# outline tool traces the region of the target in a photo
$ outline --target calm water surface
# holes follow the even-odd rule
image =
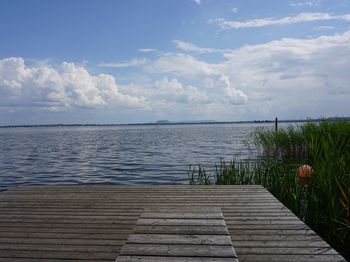
[[[69,184],[92,183],[135,184],[188,184],[187,175],[188,165],[200,163],[211,168],[223,158],[227,160],[252,158],[252,154],[244,143],[247,135],[260,125],[252,124],[213,124],[211,125],[181,125],[159,126],[127,126],[105,127],[70,127],[4,128],[0,129],[0,190],[24,184]],[[272,123],[264,126],[272,128]]]

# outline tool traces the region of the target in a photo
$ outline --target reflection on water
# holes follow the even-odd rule
[[[247,158],[250,156],[249,151],[244,142],[246,136],[258,126],[253,124],[236,124],[218,125],[182,125],[160,126],[132,126],[96,127],[5,128],[0,129],[0,190],[23,184],[67,184],[90,183],[139,184],[151,183],[164,184],[187,183],[187,172],[188,164],[196,164],[201,163],[206,166],[213,166],[215,162],[219,162],[221,157],[227,160]]]

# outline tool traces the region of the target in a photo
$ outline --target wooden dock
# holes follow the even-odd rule
[[[251,261],[346,261],[333,249],[261,186],[153,186],[82,185],[80,186],[46,186],[22,187],[0,193],[0,262],[67,261],[103,262],[122,261],[170,261],[235,261],[236,254],[240,262]],[[216,251],[223,247],[226,253]]]
[[[232,243],[220,208],[205,207],[177,208],[148,208],[142,213],[129,237],[121,250],[116,262],[132,262],[141,261],[145,262],[168,261],[193,261],[238,262],[237,257]]]

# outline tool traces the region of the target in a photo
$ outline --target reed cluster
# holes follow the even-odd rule
[[[261,184],[294,213],[348,259],[350,258],[349,248],[350,238],[350,122],[341,121],[337,122],[323,121],[319,123],[307,123],[298,127],[290,127],[276,132],[264,129],[258,129],[249,137],[250,143],[260,150],[261,158],[254,161],[234,162],[226,163],[222,161],[216,166],[215,171],[209,174],[203,167],[189,167],[188,173],[190,184],[223,184],[227,185],[240,184]],[[308,177],[299,177],[298,168],[305,164],[310,165],[314,172]]]

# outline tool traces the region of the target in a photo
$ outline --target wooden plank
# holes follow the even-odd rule
[[[131,234],[127,240],[128,243],[139,244],[147,243],[158,244],[177,244],[200,245],[232,245],[231,241],[230,236],[226,235],[206,235],[184,234],[177,234],[179,235],[173,234]]]
[[[231,216],[226,218],[225,221],[229,221],[233,223],[252,222],[256,223],[256,222],[260,223],[260,222],[264,223],[268,222],[285,221],[296,221],[296,218],[292,216],[285,216],[267,217],[262,217],[258,215],[259,216],[243,216],[239,217],[235,216]]]
[[[28,252],[36,251],[51,252],[49,251],[56,252],[78,252],[97,253],[95,252],[102,253],[100,252],[107,253],[113,253],[117,254],[120,250],[122,246],[120,245],[111,246],[109,245],[90,245],[86,244],[82,245],[70,244],[67,245],[63,244],[31,244],[23,243],[19,245],[9,244],[0,244],[0,253],[10,251],[30,251]]]
[[[114,185],[107,185],[85,184],[78,185],[57,185],[53,186],[41,185],[29,185],[17,187],[12,189],[12,191],[18,191],[37,190],[42,189],[46,191],[53,190],[51,191],[68,190],[85,190],[94,191],[98,190],[125,191],[129,192],[135,190],[140,190],[144,191],[148,190],[152,191],[161,190],[190,190],[194,189],[197,190],[214,190],[218,189],[231,191],[238,190],[244,191],[245,190],[261,190],[266,192],[264,188],[260,185],[230,185],[229,187],[225,185],[183,185],[179,184],[175,185],[154,185],[150,186],[140,185],[133,184],[135,185],[119,186],[122,188],[118,188]]]
[[[175,209],[169,209],[164,212],[160,212],[156,210],[152,212],[148,209],[142,214],[137,222],[133,233],[129,236],[116,261],[127,261],[127,256],[132,261],[136,259],[135,257],[141,261],[150,261],[143,259],[152,256],[163,257],[161,261],[167,261],[167,257],[180,258],[188,257],[190,262],[192,258],[227,258],[236,259],[237,256],[233,248],[231,240],[227,234],[227,230],[223,231],[220,227],[226,229],[220,208],[205,208],[206,213],[196,207],[191,209],[188,213],[183,208]],[[206,230],[211,229],[213,234],[193,234],[192,229],[187,226],[194,228],[198,231],[200,227]],[[162,226],[162,232],[154,233],[155,226]],[[139,233],[140,229],[144,231],[146,226],[150,229],[148,233]],[[169,215],[177,218],[168,218]],[[154,218],[143,218],[145,217],[156,217]]]
[[[18,219],[24,220],[27,219],[31,219],[31,220],[35,219],[39,220],[46,219],[53,219],[51,220],[60,219],[79,220],[83,219],[94,220],[99,220],[101,221],[106,220],[123,221],[128,220],[135,221],[138,219],[139,215],[89,215],[72,215],[62,214],[58,215],[48,214],[39,214],[41,215],[29,213],[31,214],[23,214],[19,215],[15,214],[7,215],[1,215],[0,213],[0,220],[8,220],[15,221]]]
[[[167,219],[169,218],[163,219],[148,219],[142,218],[137,221],[137,225],[169,225],[167,226],[174,225],[188,225],[209,226],[226,226],[223,220],[224,219],[179,219],[181,218],[175,219]]]
[[[186,212],[178,213],[163,213],[165,212],[159,213],[154,213],[146,212],[141,214],[141,218],[150,219],[158,218],[156,219],[163,218],[174,219],[181,218],[185,218],[183,219],[190,218],[196,219],[200,218],[217,219],[222,219],[222,215],[217,213],[184,213]]]
[[[59,214],[59,216],[88,216],[86,217],[92,216],[96,216],[98,213],[98,216],[109,217],[133,218],[133,217],[137,218],[143,210],[131,212],[120,210],[115,210],[111,209],[105,210],[100,210],[96,213],[96,210],[74,211],[74,209],[70,210],[60,209],[28,209],[30,208],[24,209],[14,209],[8,208],[6,209],[1,209],[0,214],[7,215],[3,217],[10,216],[32,216],[37,215],[41,216],[44,215],[51,216],[49,215],[56,216]]]
[[[30,228],[62,228],[83,229],[90,229],[94,228],[99,230],[102,229],[125,229],[125,230],[134,228],[132,223],[129,223],[121,224],[110,222],[112,223],[83,223],[77,222],[67,223],[57,220],[58,221],[54,221],[40,222],[39,221],[33,222],[6,222],[0,223],[0,233],[8,228],[21,228],[25,227]]]
[[[9,223],[7,222],[16,223],[39,223],[66,224],[101,224],[105,225],[112,224],[112,225],[117,223],[117,224],[121,225],[125,224],[128,225],[133,224],[138,220],[134,219],[129,219],[131,220],[123,219],[92,219],[81,217],[83,218],[77,219],[71,219],[63,217],[61,218],[47,218],[44,217],[35,219],[27,218],[15,218],[5,219],[1,220],[0,224],[3,223]],[[144,219],[144,223],[153,223],[153,220],[149,219]],[[174,218],[173,224],[174,223],[181,223],[181,221],[176,222]],[[199,222],[197,223],[193,221],[194,225],[195,224],[201,223]],[[216,223],[214,219],[212,223]]]
[[[288,229],[283,228],[281,229],[265,229],[267,228],[255,229],[248,228],[244,229],[242,228],[238,228],[236,229],[230,230],[231,234],[231,235],[242,236],[250,237],[257,236],[257,237],[264,236],[271,237],[271,235],[284,235],[288,237],[291,236],[296,235],[300,236],[301,235],[307,236],[311,235],[314,236],[318,236],[315,232],[308,228],[304,229],[300,229],[296,228]]]
[[[227,227],[229,231],[234,230],[246,229],[259,230],[282,230],[286,229],[303,230],[310,229],[304,224],[278,224],[272,225],[274,224],[257,225],[247,224],[243,225],[235,224],[233,225],[227,224]]]
[[[235,247],[239,247],[252,248],[257,247],[262,248],[266,248],[266,250],[271,247],[275,248],[279,247],[288,248],[286,247],[299,248],[317,247],[322,248],[329,248],[329,245],[321,239],[317,240],[274,240],[268,239],[270,240],[263,240],[237,241],[233,241]]]
[[[14,223],[8,222],[4,223],[0,223],[0,228],[2,227],[6,229],[6,228],[11,227],[16,227],[14,228],[22,227],[43,228],[43,227],[48,228],[78,229],[94,229],[98,230],[103,229],[127,229],[131,230],[133,227],[132,223],[123,225],[112,223],[108,224],[100,223],[65,223],[61,221],[52,222],[54,221],[50,222],[45,222],[47,223],[39,222],[34,222],[30,223],[26,222],[18,222]]]
[[[4,258],[8,259],[4,261],[10,261],[9,258],[13,259],[22,258],[39,259],[43,259],[51,262],[51,259],[64,259],[69,261],[72,260],[92,260],[96,261],[105,260],[114,261],[118,253],[118,252],[78,252],[73,252],[67,251],[63,252],[59,251],[55,251],[21,250],[1,250],[0,258]]]
[[[133,194],[126,194],[110,193],[111,195],[107,199],[114,200],[123,199],[128,200],[129,197],[134,195],[138,199],[156,200],[157,196],[162,195],[166,199],[181,200],[186,198],[187,199],[194,201],[199,198],[203,198],[210,199],[208,198],[217,199],[225,198],[234,199],[242,199],[242,201],[258,201],[263,202],[264,200],[273,202],[279,201],[270,195],[266,194],[244,193],[236,193],[233,195],[229,195],[222,192],[219,194],[215,194],[215,192],[208,192],[200,194],[196,193],[185,193],[178,195],[183,192],[181,192],[162,194],[164,193],[152,193],[152,192],[148,194],[144,193],[140,194],[135,193]],[[54,200],[53,195],[55,195],[63,199],[80,199],[89,200],[93,198],[98,199],[101,197],[106,196],[106,194],[94,194],[90,193],[74,194],[71,195],[67,194],[43,193],[42,198],[40,199],[49,200]],[[2,200],[13,200],[11,199],[26,200],[24,199],[32,200],[40,198],[39,195],[23,194],[9,194],[5,195],[1,195],[0,198]],[[208,193],[213,194],[213,196],[209,198]]]
[[[337,255],[337,252],[330,247],[305,247],[298,246],[294,247],[251,247],[253,248],[236,247],[237,251],[241,254],[245,254],[266,255],[271,254],[278,255],[282,255],[286,254],[293,255],[311,255],[315,254],[320,255]]]
[[[209,226],[211,227],[206,226],[202,226],[194,225],[190,226],[186,225],[176,226],[169,226],[165,225],[161,226],[147,226],[135,225],[135,226],[133,230],[134,233],[146,233],[163,234],[191,234],[195,235],[202,234],[209,235],[207,234],[221,235],[228,234],[227,228],[223,226]]]
[[[49,258],[51,259],[43,258],[1,258],[0,256],[0,262],[45,262],[49,261],[52,262],[67,262],[67,259],[59,259]],[[83,259],[85,260],[77,259],[69,259],[69,262],[96,262],[96,259]],[[99,259],[98,262],[110,262],[113,260],[107,259]]]
[[[231,235],[231,239],[235,244],[239,241],[291,241],[311,241],[309,242],[316,241],[320,241],[324,242],[318,235],[314,234],[309,234],[311,235],[305,234],[277,234],[279,233],[273,234],[245,234],[244,231],[240,231],[242,232],[235,232]]]
[[[0,246],[1,244],[0,250],[6,244],[10,244],[13,246],[17,246],[19,250],[23,245],[21,244],[25,244],[46,245],[44,244],[53,245],[75,245],[98,246],[123,246],[125,243],[125,237],[122,239],[118,239],[119,237],[109,239],[99,238],[84,238],[72,238],[62,237],[64,238],[58,237],[59,238],[43,236],[45,237],[27,238],[0,238]]]
[[[93,230],[92,233],[88,232],[80,231],[81,232],[72,233],[71,230],[67,230],[64,232],[55,233],[49,232],[38,232],[38,230],[34,230],[28,231],[25,229],[20,229],[19,231],[5,232],[1,232],[0,243],[8,243],[11,241],[15,241],[19,242],[22,240],[23,242],[27,240],[36,241],[37,239],[42,240],[54,239],[55,241],[71,240],[76,240],[76,239],[80,240],[89,239],[103,241],[108,240],[121,241],[125,241],[130,232],[130,230],[124,232],[119,230],[114,232],[110,233],[110,230],[106,231],[107,232]]]
[[[317,255],[319,254],[303,255],[301,254],[297,255],[285,253],[284,255],[278,254],[263,255],[249,254],[240,256],[239,261],[242,262],[299,262],[303,261],[308,262],[331,262],[329,261],[338,262],[346,262],[346,261],[342,256],[338,255]]]
[[[201,258],[193,257],[173,257],[165,256],[167,257],[155,256],[119,256],[118,258],[118,262],[238,262],[238,260],[234,258],[217,258],[199,257]]]
[[[304,224],[302,221],[296,220],[289,220],[291,219],[285,220],[262,220],[258,221],[252,220],[245,221],[247,220],[229,220],[229,218],[226,222],[227,225],[230,226],[238,226],[243,225],[241,226],[250,225],[258,226],[273,225],[289,225],[304,226]]]
[[[193,202],[189,201],[170,201],[166,202],[156,201],[152,202],[142,201],[137,202],[121,201],[122,202],[115,201],[111,201],[109,204],[108,201],[103,202],[97,201],[93,202],[93,200],[86,202],[70,200],[65,201],[67,202],[57,200],[53,201],[45,202],[39,200],[31,202],[25,201],[19,202],[21,201],[7,201],[6,204],[0,203],[1,207],[21,206],[34,207],[67,207],[81,209],[87,208],[102,209],[110,208],[117,205],[119,207],[132,207],[130,208],[143,206],[145,207],[162,206],[167,207],[171,206],[172,207],[177,208],[185,206],[189,208],[194,205],[203,207],[208,206],[221,206],[223,207],[232,206],[233,199],[231,202],[229,199],[221,200],[212,200],[202,199],[200,203]],[[264,208],[282,208],[283,206],[278,203],[264,203],[266,202],[255,203],[250,201],[246,203],[242,201],[233,205],[236,207],[240,207],[244,209],[253,209],[257,207]]]
[[[222,217],[222,213],[221,208],[217,207],[206,207],[208,206],[200,207],[189,207],[173,208],[170,206],[166,207],[149,207],[143,210],[145,211],[141,214],[141,217],[146,214],[153,213],[153,215],[162,214],[166,215],[166,214],[170,213],[185,214],[191,214],[202,215],[207,214],[214,215],[212,214],[219,215],[221,219]]]
[[[35,237],[36,234],[65,234],[69,233],[74,235],[75,234],[81,235],[82,237],[92,235],[90,236],[97,235],[122,235],[129,234],[132,229],[131,227],[127,229],[123,228],[77,228],[65,227],[61,228],[51,227],[43,227],[39,226],[35,227],[24,227],[21,223],[16,227],[8,227],[0,228],[1,236],[7,237],[6,235],[14,234],[18,236],[20,232],[20,237]]]
[[[124,257],[125,255],[142,256],[158,256],[187,257],[185,256],[194,257],[229,257],[236,258],[233,246],[217,245],[219,246],[211,245],[177,245],[155,244],[134,244],[130,243],[123,246],[121,253]]]

